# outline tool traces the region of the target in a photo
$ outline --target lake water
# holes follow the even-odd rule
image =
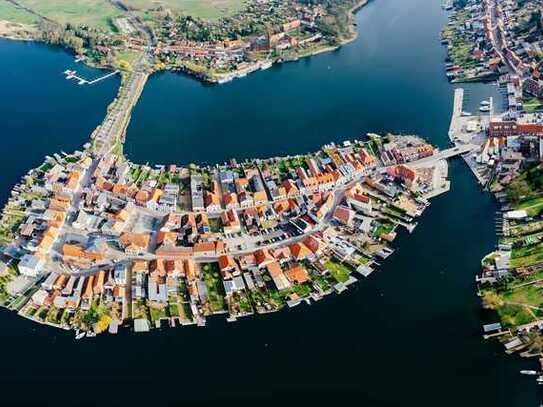
[[[77,86],[75,82],[66,80],[62,72],[67,69],[73,69],[86,78],[94,78],[101,75],[101,71],[75,63],[73,57],[61,49],[35,43],[0,40],[0,131],[3,155],[1,162],[2,172],[0,179],[0,202],[5,202],[9,191],[25,172],[43,162],[44,156],[63,150],[67,152],[75,150],[88,140],[90,134],[103,119],[107,106],[116,94],[120,81],[116,78],[112,78],[95,86]]]
[[[178,328],[137,335],[128,332],[75,342],[72,335],[32,323],[6,311],[0,312],[3,371],[0,375],[3,404],[25,403],[151,405],[287,405],[426,406],[537,406],[543,394],[532,379],[519,375],[519,369],[534,368],[534,363],[504,354],[500,345],[482,340],[481,325],[493,318],[482,313],[473,281],[482,255],[494,248],[494,201],[477,186],[473,176],[459,159],[450,163],[451,192],[434,200],[413,235],[402,234],[395,244],[398,249],[375,274],[344,294],[314,304],[271,315],[252,317],[228,325],[221,317],[209,319],[207,328]],[[439,45],[439,30],[447,22],[438,0],[376,0],[360,11],[356,19],[360,34],[357,40],[335,52],[276,67],[221,86],[205,86],[188,77],[171,73],[157,74],[149,80],[128,129],[126,152],[133,161],[162,163],[220,162],[232,157],[241,158],[306,152],[331,141],[359,138],[367,132],[395,131],[421,134],[439,146],[447,146],[447,130],[452,107],[452,87],[446,82],[443,70],[444,49]],[[0,89],[12,89],[0,106],[8,159],[2,162],[2,189],[39,161],[43,155],[62,149],[67,151],[80,145],[100,120],[117,84],[113,79],[92,87],[79,87],[58,76],[72,59],[66,53],[38,45],[1,41],[0,50]],[[465,110],[474,110],[482,98],[500,95],[494,85],[469,85]]]

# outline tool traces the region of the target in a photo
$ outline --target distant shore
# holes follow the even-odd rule
[[[365,6],[369,3],[369,0],[361,0],[356,4],[349,10],[350,16],[349,28],[351,32],[351,37],[350,37],[346,39],[341,42],[341,45],[343,45],[353,41],[358,37],[358,31],[355,27],[354,22],[354,18],[357,12],[359,11]]]

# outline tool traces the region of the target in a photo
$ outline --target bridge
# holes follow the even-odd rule
[[[465,154],[480,148],[480,146],[476,144],[463,144],[443,150],[442,150],[431,156],[420,159],[406,164],[412,167],[421,167],[428,166],[428,164],[433,164],[438,161],[444,159],[448,159],[456,156]]]

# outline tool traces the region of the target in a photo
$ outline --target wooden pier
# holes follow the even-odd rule
[[[91,85],[97,83],[117,74],[121,71],[118,70],[114,71],[97,78],[93,80],[88,80],[80,76],[78,76],[76,71],[69,70],[65,70],[63,73],[65,74],[67,80],[71,80],[72,79],[78,82],[78,85]]]

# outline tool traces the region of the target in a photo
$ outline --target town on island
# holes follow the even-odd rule
[[[3,211],[1,223],[0,301],[2,305],[36,322],[76,331],[79,338],[126,327],[141,332],[167,325],[205,325],[207,316],[224,313],[229,321],[256,313],[267,313],[320,299],[332,293],[340,293],[371,272],[394,251],[392,243],[401,227],[411,233],[432,198],[449,190],[447,158],[461,156],[483,188],[493,193],[499,206],[495,219],[497,247],[481,260],[481,273],[474,281],[485,312],[483,338],[500,340],[506,352],[540,358],[541,369],[522,371],[543,383],[543,80],[543,37],[541,7],[538,0],[443,0],[449,18],[440,38],[447,51],[444,74],[451,83],[482,82],[499,87],[503,100],[483,99],[473,112],[466,111],[464,88],[455,88],[449,133],[450,148],[439,150],[417,135],[369,134],[358,140],[327,144],[314,153],[204,165],[142,165],[130,161],[123,153],[127,124],[150,74],[166,69],[183,71],[205,82],[223,83],[275,64],[335,49],[356,37],[352,14],[367,1],[294,1],[264,0],[244,2],[234,10],[215,10],[214,16],[197,16],[163,2],[146,8],[136,0],[115,0],[101,4],[102,13],[79,14],[74,10],[66,11],[80,18],[67,23],[30,0],[0,0],[0,10],[8,19],[0,21],[0,36],[57,44],[72,50],[80,62],[111,70],[103,77],[91,81],[68,69],[65,76],[85,86],[119,73],[121,86],[104,119],[80,151],[50,155],[20,180]]]
[[[204,325],[211,314],[226,314],[228,321],[256,313],[268,313],[344,291],[361,276],[367,276],[395,250],[390,246],[400,226],[411,232],[431,198],[449,190],[447,158],[467,152],[475,146],[460,146],[440,151],[416,135],[369,134],[364,140],[325,145],[319,151],[302,155],[249,160],[212,165],[142,165],[131,162],[123,153],[127,124],[150,74],[161,69],[172,69],[205,66],[205,75],[196,74],[200,80],[218,82],[236,77],[269,63],[331,49],[352,37],[352,11],[366,3],[332,2],[327,6],[269,0],[252,3],[242,13],[210,23],[193,19],[187,29],[188,18],[162,9],[139,11],[120,1],[113,2],[121,14],[111,21],[119,27],[115,34],[87,26],[60,25],[19,1],[7,2],[21,12],[31,12],[39,23],[31,28],[23,24],[10,24],[11,36],[39,39],[73,49],[79,61],[115,70],[91,82],[68,70],[65,76],[87,86],[119,72],[122,78],[117,97],[108,107],[106,116],[80,151],[48,155],[42,165],[28,172],[14,188],[1,216],[0,231],[1,249],[0,298],[2,305],[35,322],[76,331],[76,339],[104,332],[116,333],[123,326],[141,332],[167,325]],[[245,24],[266,30],[231,39],[234,28],[246,32]],[[142,14],[155,16],[148,21]],[[260,21],[273,17],[273,23]],[[200,38],[205,31],[207,42]]]

